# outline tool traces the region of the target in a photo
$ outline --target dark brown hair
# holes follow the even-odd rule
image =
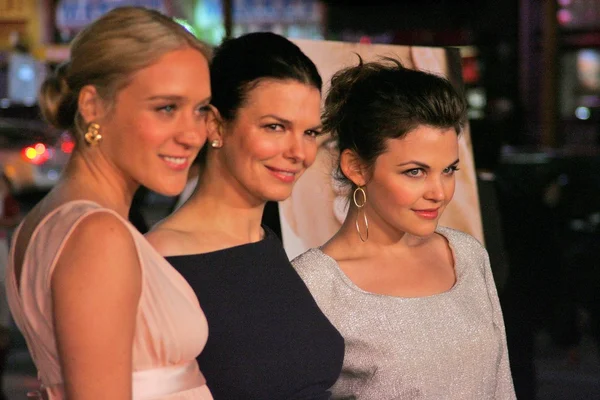
[[[363,62],[359,55],[359,64],[339,71],[333,77],[325,102],[323,117],[323,131],[330,132],[337,141],[340,153],[347,149],[354,151],[368,167],[372,167],[377,157],[386,150],[386,140],[401,138],[411,131],[422,125],[445,129],[452,128],[460,135],[465,118],[466,106],[464,98],[447,79],[427,72],[405,68],[399,61],[391,58],[384,58],[379,62]],[[343,184],[354,185],[342,173],[338,163],[337,177]]]
[[[210,68],[210,76],[212,95],[211,103],[219,112],[224,121],[229,122],[235,120],[238,110],[244,106],[249,94],[257,85],[266,80],[293,81],[314,87],[321,92],[322,88],[322,79],[314,63],[302,52],[300,48],[285,37],[269,32],[254,32],[235,38],[226,40],[215,49]],[[204,165],[210,146],[204,146],[199,153],[199,162]]]

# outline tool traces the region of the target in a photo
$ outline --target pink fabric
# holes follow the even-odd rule
[[[129,229],[135,242],[142,269],[142,290],[136,320],[136,329],[133,346],[133,400],[156,399],[185,400],[189,399],[208,400],[213,399],[194,358],[204,349],[208,334],[207,322],[193,291],[182,276],[162,257],[152,247],[134,227],[113,211],[88,201],[74,201],[57,208],[42,220],[32,235],[23,262],[19,289],[15,277],[12,249],[7,272],[7,294],[10,308],[16,323],[25,336],[30,352],[38,370],[39,377],[51,400],[64,398],[63,382],[54,333],[50,293],[50,281],[54,267],[67,240],[79,222],[93,213],[104,212],[117,216]]]

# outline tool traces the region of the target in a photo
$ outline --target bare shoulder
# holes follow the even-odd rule
[[[211,230],[205,227],[189,230],[183,230],[176,226],[161,225],[154,228],[145,235],[150,244],[164,257],[206,253],[225,249],[241,244],[234,241],[232,242],[230,237],[217,230]]]
[[[185,253],[189,246],[187,245],[190,241],[191,234],[189,232],[183,231],[170,227],[166,224],[161,224],[154,228],[145,235],[146,238],[153,247],[163,256],[171,256],[183,254]]]
[[[349,244],[350,242],[345,236],[338,233],[335,235],[320,247],[321,253],[324,256],[336,260],[338,263],[358,259],[363,256],[358,248]]]
[[[54,328],[61,369],[65,378],[65,389],[69,398],[78,396],[90,382],[106,391],[107,381],[111,393],[108,397],[115,398],[115,382],[121,382],[122,393],[130,392],[133,341],[142,290],[142,270],[133,229],[128,226],[125,220],[110,210],[100,209],[82,217],[72,229],[57,263],[51,280],[53,319]],[[90,377],[103,377],[98,383]]]
[[[131,232],[122,219],[110,212],[99,211],[90,214],[81,219],[73,229],[60,256],[60,264],[65,264],[64,260],[76,261],[80,257],[87,259],[87,264],[94,264],[94,260],[100,260],[107,268],[115,262],[119,264],[126,260],[137,261],[137,248]]]
[[[123,244],[123,241],[133,245],[133,238],[130,229],[125,225],[124,221],[115,214],[105,210],[100,210],[85,216],[77,225],[72,234],[79,240],[91,237],[101,238],[107,245],[116,245]]]
[[[81,219],[73,229],[65,244],[57,261],[51,277],[52,290],[55,296],[79,298],[83,298],[82,290],[88,294],[97,293],[110,293],[127,297],[132,296],[132,301],[139,297],[142,275],[140,262],[135,241],[130,230],[121,218],[111,212],[99,211],[90,214]]]

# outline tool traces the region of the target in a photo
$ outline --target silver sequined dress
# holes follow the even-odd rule
[[[446,237],[454,254],[456,282],[452,288],[444,293],[419,298],[403,298],[369,293],[357,287],[341,270],[336,261],[318,249],[312,249],[296,258],[292,263],[309,288],[319,306],[345,339],[345,358],[341,374],[333,389],[334,399],[380,400],[429,399],[458,400],[515,399],[507,352],[504,323],[486,251],[478,241],[467,234],[448,228],[439,227],[437,232]]]

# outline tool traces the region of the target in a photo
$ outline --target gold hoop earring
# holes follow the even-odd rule
[[[355,225],[359,236],[362,242],[367,242],[369,235],[369,231],[368,220],[364,209],[363,209],[367,202],[367,198],[366,191],[361,187],[357,187],[354,191],[353,196],[353,200],[354,204],[358,209],[356,217]],[[359,217],[362,211],[362,213],[366,231],[364,238],[360,228],[359,221]],[[361,193],[363,202],[359,203],[357,199],[357,193]]]
[[[222,142],[218,139],[214,139],[216,140],[212,140],[210,144],[212,148],[218,148],[222,147]]]
[[[102,139],[102,135],[99,132],[100,128],[99,124],[95,123],[91,123],[88,127],[88,129],[84,137],[86,142],[90,145],[93,146],[97,145]]]

